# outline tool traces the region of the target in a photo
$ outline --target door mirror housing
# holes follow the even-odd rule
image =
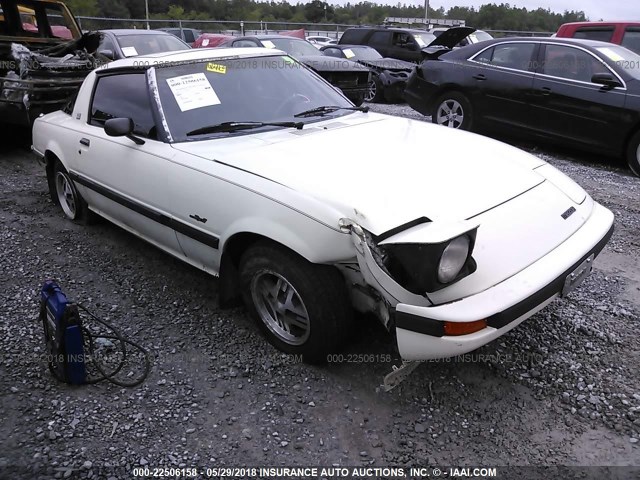
[[[114,60],[115,59],[115,55],[113,50],[108,49],[98,50],[98,54],[103,56],[110,60]]]
[[[141,145],[145,143],[142,139],[133,135],[134,127],[134,121],[130,118],[114,118],[105,121],[104,128],[105,132],[108,136],[117,137],[125,136],[138,145]]]
[[[617,87],[621,87],[622,85],[619,80],[612,75],[608,73],[600,73],[592,75],[591,82],[597,84],[602,85],[608,89],[612,89]]]

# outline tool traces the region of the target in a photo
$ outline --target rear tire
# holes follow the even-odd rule
[[[626,157],[628,165],[631,170],[636,176],[640,177],[640,130],[633,135],[633,136],[629,142],[627,149]]]
[[[455,91],[451,91],[444,94],[437,99],[432,114],[432,122],[446,127],[463,130],[471,131],[473,124],[473,114],[471,104],[467,97],[461,93]]]
[[[95,218],[95,214],[89,210],[86,202],[79,193],[74,183],[69,174],[60,161],[56,159],[52,173],[53,177],[49,184],[51,197],[53,198],[55,203],[59,204],[66,217],[76,223],[85,225],[91,223]]]
[[[327,355],[338,350],[345,340],[350,330],[353,314],[343,276],[334,267],[313,264],[284,247],[268,241],[261,241],[250,248],[242,257],[240,263],[240,282],[245,305],[270,343],[280,350],[290,354],[301,355],[306,363],[323,363],[327,361]]]

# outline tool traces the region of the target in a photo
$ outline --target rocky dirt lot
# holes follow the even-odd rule
[[[320,367],[297,363],[265,342],[242,309],[223,310],[218,307],[216,280],[178,261],[105,221],[86,228],[67,221],[49,198],[43,172],[29,152],[28,136],[5,131],[0,150],[0,277],[4,289],[0,302],[0,343],[3,357],[0,367],[0,478],[131,478],[133,467],[201,467],[279,465],[473,466],[574,465],[640,466],[640,180],[609,160],[520,144],[575,178],[598,201],[616,213],[616,233],[597,261],[593,274],[568,299],[559,300],[493,344],[460,359],[422,364],[403,384],[387,394],[380,387],[383,376],[400,363],[391,338],[372,321],[360,318],[358,335],[344,353],[357,362],[339,362]],[[71,388],[52,379],[44,362],[43,334],[38,320],[39,286],[48,278],[57,278],[66,292],[150,350],[153,360],[152,373],[141,386],[127,389],[106,383]],[[375,106],[376,110],[424,119],[406,106]],[[610,470],[608,478],[633,478],[639,470]]]

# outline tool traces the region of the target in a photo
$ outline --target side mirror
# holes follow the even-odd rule
[[[130,118],[114,118],[105,121],[104,128],[106,134],[113,137],[119,137],[124,136],[128,138],[138,145],[143,145],[145,141],[133,135],[134,127],[134,121]]]
[[[602,85],[608,89],[612,89],[616,87],[620,87],[622,86],[619,80],[612,75],[608,73],[600,73],[592,75],[591,82],[593,83]]]
[[[113,60],[115,59],[115,55],[113,51],[114,50],[107,49],[103,49],[105,50],[98,50],[98,54],[103,56],[111,60]]]

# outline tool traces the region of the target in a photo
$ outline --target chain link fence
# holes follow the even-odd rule
[[[81,16],[77,17],[82,29],[86,31],[108,29],[134,29],[191,28],[205,32],[239,36],[244,35],[280,33],[284,31],[304,29],[307,36],[316,35],[339,39],[344,31],[348,28],[359,26],[348,24],[273,22],[251,21],[238,20],[234,21],[201,20],[137,19],[91,17]],[[532,36],[550,36],[554,32],[542,32],[499,30],[485,30],[495,37]]]

